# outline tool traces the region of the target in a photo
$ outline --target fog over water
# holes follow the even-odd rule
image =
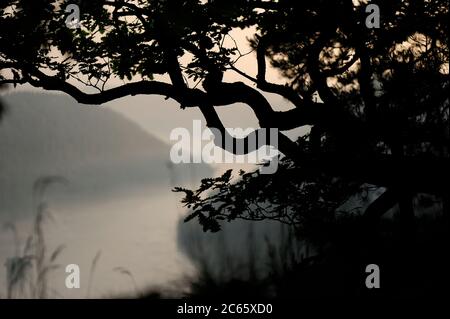
[[[86,296],[89,270],[95,255],[101,251],[92,283],[91,296],[131,292],[135,290],[132,280],[112,268],[123,267],[129,270],[144,290],[145,286],[166,284],[191,268],[189,262],[178,250],[176,239],[177,223],[183,210],[171,188],[176,185],[189,185],[193,181],[212,174],[212,169],[205,164],[168,166],[169,145],[152,136],[121,115],[109,109],[81,106],[66,96],[31,93],[20,93],[3,97],[9,110],[0,126],[0,224],[13,223],[18,231],[19,243],[15,242],[11,231],[3,229],[0,233],[0,287],[5,287],[6,270],[3,266],[7,259],[13,257],[17,248],[23,248],[27,237],[32,230],[32,223],[36,214],[33,202],[33,182],[44,177],[57,177],[58,182],[50,185],[39,202],[46,202],[53,217],[45,222],[45,235],[49,253],[60,244],[66,245],[58,260],[61,265],[75,263],[80,265],[82,285],[80,289],[67,290],[64,285],[64,269],[56,270],[51,277],[56,291],[64,295],[82,297]]]
[[[21,256],[28,237],[33,230],[37,205],[45,202],[50,212],[43,223],[47,258],[61,244],[64,248],[55,263],[62,266],[49,274],[49,283],[54,292],[53,296],[68,297],[97,297],[127,295],[131,296],[154,287],[171,287],[186,275],[195,275],[195,266],[207,259],[207,265],[217,277],[224,276],[223,269],[227,268],[231,275],[240,275],[233,270],[248,262],[248,258],[264,258],[267,240],[274,242],[285,233],[281,225],[267,222],[253,225],[247,222],[235,222],[225,225],[224,230],[217,234],[205,234],[195,220],[187,224],[182,221],[187,212],[180,203],[181,195],[170,190],[175,186],[197,187],[203,177],[217,176],[228,167],[249,169],[253,165],[244,165],[170,164],[170,147],[168,139],[171,127],[186,126],[198,117],[194,111],[174,116],[172,125],[157,118],[148,120],[155,124],[154,135],[135,119],[137,108],[127,116],[117,112],[118,104],[99,107],[79,105],[68,96],[25,92],[1,96],[8,110],[0,126],[0,225],[14,225],[17,236],[7,227],[1,227],[0,239],[0,296],[6,296],[7,274],[5,264],[14,257]],[[80,265],[81,274],[81,289],[66,289],[64,267],[72,263]],[[33,194],[33,184],[46,178],[51,180],[42,195]],[[131,108],[137,104],[128,101]],[[95,261],[94,273],[90,269]],[[162,108],[158,103],[155,108]]]

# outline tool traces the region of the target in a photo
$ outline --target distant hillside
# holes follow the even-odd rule
[[[188,176],[190,168],[177,166],[172,173],[168,170],[169,146],[148,134],[141,128],[118,113],[104,108],[77,104],[72,98],[62,95],[52,95],[32,93],[19,93],[2,96],[3,103],[8,107],[0,124],[0,212],[12,212],[16,213],[29,208],[30,202],[23,198],[29,198],[33,181],[41,176],[56,175],[64,177],[70,182],[62,193],[69,200],[81,201],[95,199],[137,191],[169,189],[173,186],[170,181],[181,182],[180,174]],[[205,165],[195,167],[198,174],[208,174],[211,170]]]

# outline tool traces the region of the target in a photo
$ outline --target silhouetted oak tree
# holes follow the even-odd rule
[[[412,200],[418,193],[430,193],[448,202],[449,187],[448,160],[449,151],[448,46],[448,1],[438,0],[423,1],[389,0],[370,1],[381,7],[380,28],[366,28],[366,1],[280,0],[276,1],[248,0],[116,0],[2,0],[0,4],[0,83],[14,85],[28,83],[35,87],[67,93],[80,103],[98,105],[126,96],[141,94],[161,95],[179,102],[181,109],[195,107],[200,109],[209,127],[226,132],[215,108],[242,102],[254,111],[261,128],[279,128],[279,149],[285,156],[280,172],[272,176],[243,175],[239,184],[230,184],[228,173],[217,180],[205,180],[198,192],[178,189],[187,193],[186,203],[194,205],[198,216],[208,228],[216,231],[222,218],[276,219],[296,223],[302,220],[302,215],[287,213],[300,211],[304,214],[330,213],[364,184],[387,188],[365,211],[369,219],[381,215],[398,203],[402,217],[407,224],[413,216]],[[237,46],[223,45],[235,28],[249,33],[257,74],[249,74],[238,68],[236,62],[245,54]],[[66,28],[66,7],[70,4],[79,4],[81,28]],[[263,93],[279,94],[293,105],[289,111],[277,111]],[[311,126],[310,134],[294,143],[282,132],[303,126]],[[270,83],[266,77],[268,62],[284,75],[285,83]],[[202,191],[217,187],[224,197],[200,198]],[[243,80],[229,83],[223,80],[225,72],[235,72]],[[123,79],[123,85],[111,88],[107,82],[113,78]],[[271,205],[278,205],[273,212],[263,212]],[[241,195],[241,200],[228,194]],[[228,193],[230,186],[236,192]]]

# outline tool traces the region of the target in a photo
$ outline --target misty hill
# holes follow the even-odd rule
[[[98,200],[136,191],[143,192],[169,191],[173,182],[182,183],[187,178],[192,178],[187,165],[168,168],[170,146],[151,136],[140,127],[116,112],[101,107],[80,105],[71,98],[63,95],[53,95],[33,93],[19,93],[2,96],[3,103],[8,107],[0,126],[0,212],[17,213],[30,208],[30,202],[25,198],[30,198],[32,184],[38,178],[44,176],[62,176],[70,182],[59,195],[73,201]],[[195,170],[200,179],[211,172],[207,165],[196,165]]]

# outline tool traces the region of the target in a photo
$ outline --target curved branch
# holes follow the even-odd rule
[[[205,93],[198,89],[180,89],[171,84],[157,81],[143,81],[124,84],[124,85],[93,94],[89,94],[84,92],[75,86],[60,79],[54,76],[49,76],[37,70],[32,70],[32,77],[28,78],[27,82],[34,86],[49,90],[61,91],[70,95],[78,102],[82,104],[100,105],[113,100],[127,96],[145,94],[149,95],[153,94],[166,96],[175,100],[182,105],[194,106],[199,104],[205,97]]]
[[[337,122],[341,117],[344,122],[343,116],[336,118],[336,109],[329,104],[319,103],[310,103],[299,108],[295,108],[287,111],[274,111],[272,107],[265,97],[257,90],[241,82],[233,83],[221,83],[207,88],[209,98],[212,104],[218,106],[230,105],[234,103],[245,103],[252,109],[259,121],[261,127],[275,127],[282,131],[294,129],[302,126],[328,122]]]
[[[208,127],[216,130],[211,130],[215,136],[214,140],[214,144],[229,152],[236,155],[245,155],[259,149],[259,147],[266,145],[268,146],[272,146],[287,156],[294,160],[296,159],[298,153],[298,149],[295,143],[286,136],[277,130],[276,131],[276,137],[273,141],[271,134],[267,134],[267,130],[272,128],[263,128],[253,131],[243,138],[236,138],[230,135],[223,125],[213,105],[207,104],[202,104],[200,109],[205,118]],[[262,130],[266,130],[263,134],[259,134]],[[264,137],[265,140],[261,141],[260,137]],[[243,145],[242,148],[236,146],[238,145]],[[221,134],[215,134],[216,132]]]
[[[269,119],[271,110],[270,105],[260,93],[246,86],[242,87],[239,83],[235,84],[229,84],[231,90],[236,90],[237,96],[231,96],[232,101],[225,95],[233,93],[226,89],[222,96],[223,100],[216,97],[211,98],[211,95],[204,92],[198,89],[178,88],[171,84],[155,81],[144,81],[125,84],[119,87],[92,94],[88,94],[82,91],[75,86],[53,76],[49,76],[37,70],[33,70],[33,76],[39,78],[36,80],[31,77],[27,79],[27,82],[36,87],[40,87],[49,90],[56,90],[64,92],[70,95],[80,103],[85,104],[98,105],[123,97],[131,95],[146,94],[164,95],[175,100],[182,105],[193,107],[199,106],[206,119],[208,127],[217,129],[221,132],[223,137],[232,139],[234,145],[244,142],[244,145],[249,145],[249,140],[256,137],[252,135],[260,136],[258,131],[253,132],[242,141],[230,136],[224,127],[217,114],[211,100],[219,103],[214,105],[223,105],[238,102],[250,103],[249,105],[257,111],[264,124],[269,124]],[[277,148],[286,155],[293,156],[295,152],[295,143],[281,133],[278,133],[278,140],[277,145],[272,145]],[[267,135],[266,141],[259,141],[258,145],[271,145],[272,140]],[[242,154],[247,154],[255,150],[247,147]],[[230,152],[239,154],[239,150],[235,147]],[[264,126],[264,128],[274,128],[277,126]],[[222,140],[220,144],[223,149],[225,144]],[[279,117],[278,121],[282,122],[284,119]],[[262,103],[260,108],[255,103]],[[223,87],[227,88],[226,83]]]

